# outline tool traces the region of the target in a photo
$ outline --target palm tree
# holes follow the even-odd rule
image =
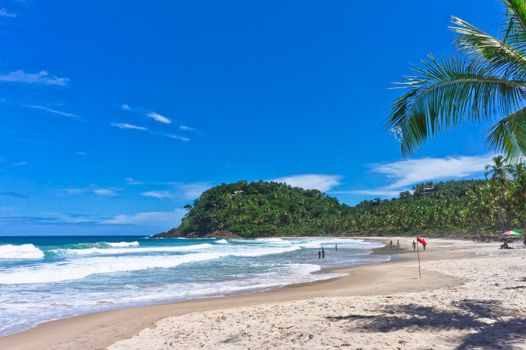
[[[423,66],[414,68],[418,75],[406,78],[404,82],[398,83],[400,88],[410,90],[394,102],[386,127],[401,138],[402,154],[407,155],[414,152],[427,138],[459,125],[489,121],[497,121],[490,128],[486,141],[490,148],[495,149],[509,157],[519,157],[526,154],[526,5],[524,0],[502,0],[506,8],[506,26],[503,31],[502,39],[495,38],[460,18],[453,17],[451,29],[459,35],[457,40],[458,48],[465,55],[456,58],[439,60],[430,54],[428,60],[422,60]]]
[[[485,173],[486,177],[490,177],[492,181],[498,182],[503,187],[506,181],[512,173],[513,168],[510,164],[506,163],[505,159],[501,156],[494,156],[493,159],[493,164],[487,164],[485,167]]]
[[[512,198],[515,205],[518,210],[518,216],[523,229],[526,229],[526,167],[523,163],[519,163],[514,166],[512,172],[514,180],[514,184],[512,192]]]
[[[493,188],[495,198],[498,198],[499,205],[502,210],[501,221],[503,230],[510,224],[511,209],[506,197],[507,188],[506,185],[506,181],[509,177],[512,171],[512,166],[506,162],[502,156],[495,156],[493,159],[493,164],[487,164],[485,167],[485,173],[486,177],[490,176],[492,188]]]

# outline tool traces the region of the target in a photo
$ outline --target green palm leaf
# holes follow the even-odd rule
[[[387,129],[394,129],[399,133],[402,143],[402,151],[404,155],[410,154],[417,148],[429,137],[443,131],[466,122],[477,122],[488,119],[496,115],[506,115],[518,109],[526,98],[525,82],[517,80],[506,79],[485,64],[478,61],[464,61],[460,59],[452,59],[439,61],[431,55],[429,61],[423,61],[423,68],[415,68],[419,75],[415,77],[408,77],[405,82],[398,83],[400,87],[411,90],[395,101],[386,125]]]
[[[490,128],[490,131],[486,141],[493,149],[500,150],[504,150],[508,157],[515,160],[526,154],[526,108],[524,108],[502,119]]]
[[[510,157],[526,156],[526,56],[526,2],[522,0],[503,0],[507,10],[507,26],[503,40],[497,39],[460,18],[453,17],[453,30],[460,35],[456,41],[460,49],[468,57],[439,60],[430,55],[428,60],[422,61],[422,66],[414,68],[416,76],[407,77],[398,87],[409,90],[394,102],[385,126],[400,138],[403,155],[411,154],[429,138],[453,127],[468,123],[478,123],[496,119],[496,124],[491,127],[486,141],[490,147],[503,152]]]

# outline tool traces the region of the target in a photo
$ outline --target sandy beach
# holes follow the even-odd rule
[[[422,253],[422,279],[418,278],[416,254],[408,251],[392,262],[341,270],[346,276],[332,280],[287,287],[275,290],[244,295],[112,311],[49,322],[24,332],[0,338],[0,349],[190,349],[204,348],[225,349],[467,349],[475,348],[496,349],[526,349],[526,249],[500,250],[497,243],[476,243],[458,240],[430,239],[428,251]],[[411,240],[401,238],[402,248],[409,248]]]

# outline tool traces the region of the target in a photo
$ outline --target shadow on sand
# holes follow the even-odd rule
[[[389,332],[404,329],[424,329],[436,331],[456,329],[461,330],[469,330],[473,332],[459,339],[457,350],[464,350],[476,348],[483,349],[513,349],[515,344],[524,344],[526,340],[526,318],[516,317],[504,308],[500,301],[483,301],[465,300],[454,304],[454,311],[444,311],[429,307],[425,307],[411,304],[395,306],[387,306],[381,309],[382,315],[363,315],[353,314],[345,316],[327,317],[328,320],[337,322],[344,321],[360,323],[355,325],[356,329],[363,329],[378,332]]]

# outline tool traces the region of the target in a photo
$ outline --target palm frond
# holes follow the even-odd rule
[[[419,76],[409,78],[398,85],[411,90],[395,101],[386,124],[387,129],[398,128],[402,137],[402,153],[406,155],[412,153],[418,147],[430,136],[465,122],[476,122],[500,115],[505,116],[519,109],[526,98],[525,85],[523,81],[509,79],[505,74],[500,74],[486,64],[476,60],[472,61],[465,61],[461,59],[454,59],[438,61],[435,57],[429,55],[429,60],[423,62],[423,67],[415,69]]]
[[[526,4],[524,0],[503,0],[506,7],[506,13],[508,21],[507,20],[508,26],[505,41],[518,50],[526,50]]]
[[[486,140],[490,147],[497,150],[504,151],[510,161],[514,161],[526,155],[526,108],[524,108],[502,119],[490,128],[489,134]]]
[[[501,70],[507,76],[515,79],[526,80],[526,57],[522,52],[515,49],[511,46],[504,42],[495,38],[467,22],[457,17],[452,16],[452,22],[455,26],[449,27],[455,32],[459,34],[457,41],[458,47],[463,51],[469,54],[475,55],[486,61],[496,70]]]

